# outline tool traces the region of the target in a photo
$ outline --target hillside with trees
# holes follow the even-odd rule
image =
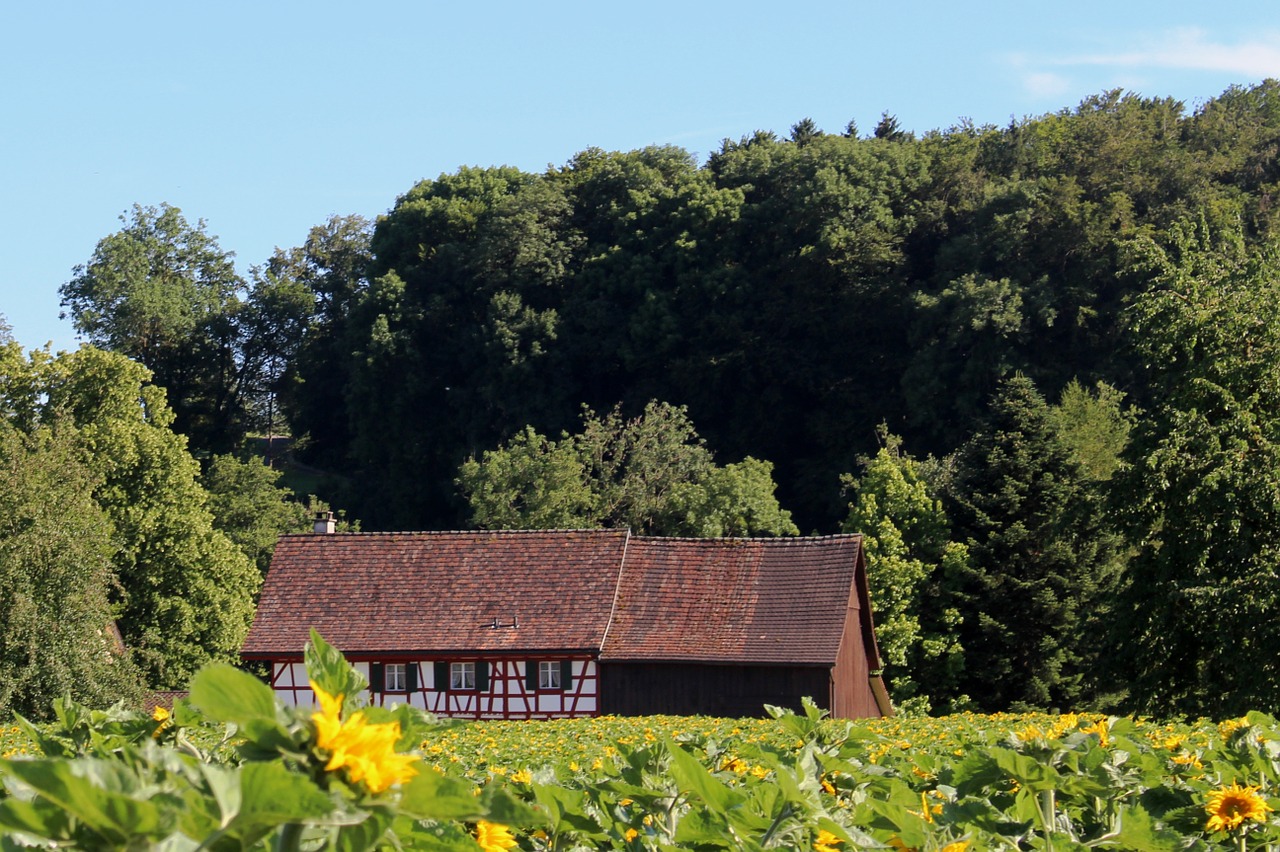
[[[213,460],[244,449],[246,435],[290,433],[296,461],[323,472],[319,494],[371,529],[610,525],[679,536],[864,532],[890,684],[908,707],[1088,707],[1222,715],[1280,700],[1273,613],[1280,598],[1279,352],[1280,82],[1233,88],[1191,110],[1174,100],[1107,91],[1061,112],[986,127],[967,123],[914,135],[887,113],[871,132],[828,133],[803,119],[785,137],[764,130],[724,144],[702,162],[675,146],[614,153],[591,148],[544,172],[468,167],[411,186],[376,222],[337,215],[242,278],[217,240],[173,207],[135,207],[62,287],[63,307],[93,348],[65,356],[7,354],[1,450],[13,465],[65,465],[92,484],[97,508],[63,503],[79,525],[112,527],[92,545],[106,585],[85,594],[89,614],[112,601],[138,668],[153,686],[233,650],[275,532],[304,522],[267,473]],[[239,482],[283,506],[274,516],[235,499]],[[159,553],[150,533],[172,511],[187,515]],[[177,597],[231,622],[208,623],[170,602]],[[144,593],[134,586],[142,569],[167,579]]]

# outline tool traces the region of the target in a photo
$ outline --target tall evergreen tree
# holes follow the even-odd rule
[[[811,118],[806,117],[792,126],[790,134],[790,140],[798,145],[805,145],[822,136],[823,134],[821,130]]]
[[[966,658],[965,689],[983,709],[1000,710],[1021,707],[1079,706],[1099,686],[1090,677],[1101,649],[1082,631],[1093,610],[1101,605],[1116,579],[1115,540],[1102,526],[1100,497],[1090,489],[1077,463],[1057,435],[1050,409],[1031,381],[1018,375],[1002,384],[983,427],[958,452],[951,490],[951,514],[960,536],[967,540],[972,560],[957,589],[958,604],[965,617],[961,632]]]

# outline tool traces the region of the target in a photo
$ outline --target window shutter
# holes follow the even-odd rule
[[[418,663],[406,663],[406,689],[408,693],[415,693],[418,689]]]
[[[572,689],[572,660],[562,660],[560,664],[561,668],[561,689],[568,691]]]
[[[486,661],[477,661],[475,665],[476,683],[476,688],[478,692],[487,692],[490,686],[489,669],[489,663]]]
[[[531,660],[526,662],[526,687],[529,692],[533,692],[537,690],[539,686],[539,665],[538,661]]]
[[[370,686],[370,690],[374,693],[382,693],[385,689],[385,682],[384,665],[381,663],[371,663]]]
[[[448,662],[437,661],[433,663],[434,677],[434,687],[436,691],[444,691],[449,688],[450,678],[450,668]]]

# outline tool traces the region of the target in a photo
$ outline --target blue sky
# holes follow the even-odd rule
[[[840,132],[852,118],[867,133],[886,109],[915,132],[952,126],[962,119],[995,124],[1074,106],[1085,97],[1114,87],[1183,101],[1189,110],[1232,86],[1280,76],[1280,26],[1273,3],[1227,1],[1203,4],[1079,0],[1068,4],[1013,2],[704,2],[371,2],[7,3],[0,15],[0,308],[24,346],[75,347],[71,323],[59,320],[58,289],[133,204],[175,204],[233,251],[242,271],[267,259],[274,248],[301,244],[309,228],[338,213],[377,217],[416,182],[468,165],[510,165],[532,171],[563,164],[586,147],[624,150],[673,143],[704,157],[722,141],[763,129],[783,134],[805,116],[829,132]]]

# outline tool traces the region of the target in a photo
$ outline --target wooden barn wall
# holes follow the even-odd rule
[[[837,718],[859,718],[878,717],[882,715],[870,685],[872,665],[876,662],[870,659],[868,635],[872,635],[870,624],[858,606],[851,601],[833,674],[834,680],[831,715]]]
[[[831,668],[820,666],[772,666],[610,662],[600,664],[600,711],[605,714],[630,716],[660,714],[738,717],[760,717],[766,715],[763,705],[770,704],[801,711],[801,696],[809,695],[820,707],[830,708]]]
[[[893,713],[886,696],[883,707],[877,703],[872,687],[872,671],[881,668],[870,606],[870,591],[867,580],[867,564],[859,552],[854,588],[850,593],[844,631],[840,637],[840,650],[836,651],[836,668],[832,670],[832,698],[831,715],[838,719],[865,719]]]

